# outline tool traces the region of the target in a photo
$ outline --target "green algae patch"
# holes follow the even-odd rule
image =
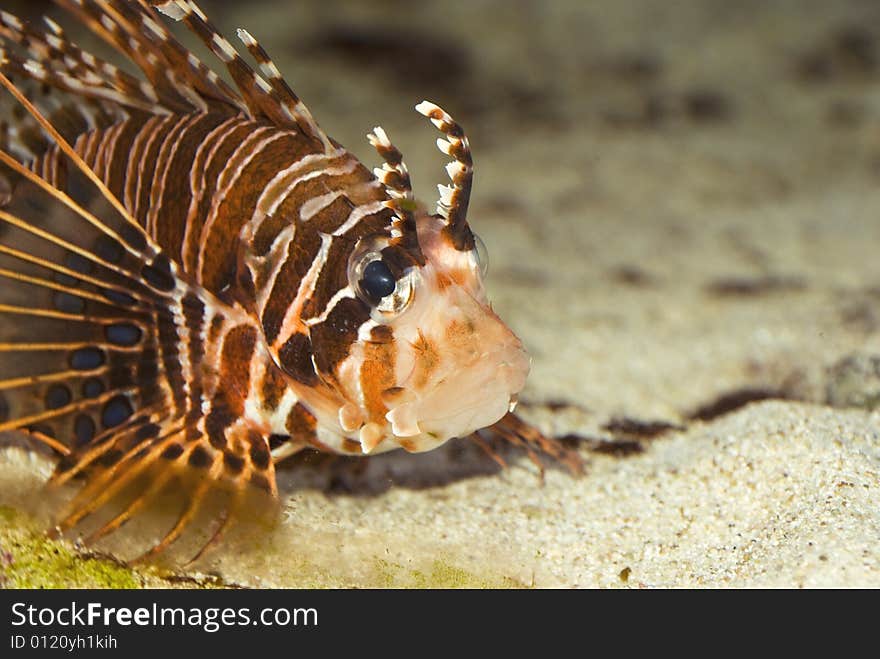
[[[230,586],[219,579],[191,577],[156,567],[131,568],[107,556],[79,553],[69,541],[49,539],[40,524],[33,518],[8,506],[0,506],[0,588],[97,588],[126,589],[147,587],[174,588],[221,588]],[[289,567],[296,576],[297,587],[318,588],[467,588],[524,588],[524,584],[510,577],[489,572],[483,573],[463,568],[445,556],[412,566],[378,558],[359,575],[337,573],[332,569],[302,557]]]
[[[305,558],[288,558],[283,573],[283,583],[296,588],[333,589],[346,588],[443,589],[527,588],[526,584],[507,576],[489,573],[481,574],[464,568],[445,559],[438,559],[412,566],[385,559],[376,558],[366,563],[362,569],[353,570],[348,566],[335,571],[332,567],[315,563]]]
[[[291,565],[285,566],[285,570],[292,576],[291,580],[296,588],[329,589],[350,587],[343,578],[334,574],[329,568],[325,568],[310,561],[302,556],[291,559]]]
[[[427,572],[413,571],[414,582],[413,586],[417,588],[477,588],[481,589],[490,588],[523,588],[524,585],[509,577],[499,575],[477,574],[451,564],[438,558],[431,565]]]
[[[49,539],[43,529],[33,518],[8,506],[0,506],[0,588],[31,588],[40,589],[63,588],[106,588],[110,589],[157,588],[223,588],[229,585],[214,577],[194,577],[181,575],[153,566],[132,568],[105,555],[80,554],[69,542]]]
[[[33,520],[9,507],[0,506],[0,587],[11,588],[136,588],[144,585],[143,580],[130,569],[106,558],[82,557],[70,548],[68,543],[49,539],[36,525]]]
[[[377,560],[375,567],[376,584],[370,584],[375,587],[396,588],[447,589],[525,588],[526,585],[508,576],[493,574],[478,574],[454,564],[442,558],[438,558],[422,569],[409,568],[386,560]]]

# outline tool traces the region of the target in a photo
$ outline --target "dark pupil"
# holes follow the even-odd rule
[[[386,264],[381,260],[375,260],[368,264],[363,271],[363,277],[360,282],[361,289],[364,293],[372,302],[377,303],[383,298],[394,292],[396,285],[394,277]]]

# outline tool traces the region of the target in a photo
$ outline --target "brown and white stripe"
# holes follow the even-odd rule
[[[26,331],[8,334],[0,324],[0,430],[22,427],[63,455],[54,479],[59,484],[83,474],[87,481],[58,523],[67,530],[144,478],[147,488],[90,535],[92,541],[118,528],[170,484],[187,489],[187,502],[174,526],[146,555],[161,551],[180,535],[212,488],[231,493],[228,520],[248,490],[275,496],[274,461],[308,446],[324,451],[370,453],[386,437],[388,405],[404,397],[396,376],[402,346],[379,301],[393,298],[428,260],[420,242],[420,221],[442,226],[443,243],[468,263],[475,243],[466,218],[473,169],[468,142],[460,126],[440,108],[425,101],[416,107],[446,136],[437,143],[452,158],[435,217],[417,209],[403,156],[378,126],[368,137],[385,164],[373,172],[326,134],[257,41],[243,29],[237,34],[258,65],[253,70],[190,0],[57,0],[73,16],[141,70],[142,79],[71,44],[57,22],[34,27],[0,10],[0,82],[27,111],[4,132],[0,159],[14,174],[74,219],[56,226],[22,216],[29,206],[0,208],[0,221],[11,233],[0,233],[0,277],[35,307],[0,301],[0,313],[27,318]],[[234,82],[232,88],[171,36],[159,12],[187,26],[223,64]],[[361,257],[380,263],[377,300],[352,277]],[[429,359],[415,374],[426,381],[439,358],[436,346],[420,334],[405,340]],[[8,76],[56,90],[33,101]],[[4,357],[31,353],[24,371],[15,371],[23,361]],[[416,440],[402,437],[398,445],[416,451]]]

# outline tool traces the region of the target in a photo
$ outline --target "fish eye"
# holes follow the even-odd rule
[[[413,268],[395,276],[392,269],[382,256],[382,242],[378,240],[366,240],[355,249],[349,264],[348,276],[349,282],[358,297],[372,308],[371,316],[378,322],[387,322],[403,312],[409,305],[413,299],[416,280],[418,276]]]
[[[489,265],[489,259],[487,247],[481,238],[477,235],[473,233],[474,243],[474,257],[480,272],[483,279],[487,277]]]
[[[396,287],[396,282],[388,266],[384,261],[378,259],[369,262],[363,270],[363,274],[362,278],[358,283],[361,290],[365,295],[373,304],[378,305],[382,299],[393,293]]]

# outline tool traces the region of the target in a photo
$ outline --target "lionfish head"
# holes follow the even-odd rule
[[[359,240],[348,261],[348,284],[360,300],[370,308],[370,320],[361,326],[345,360],[339,361],[334,380],[346,402],[338,412],[341,429],[359,439],[363,454],[401,447],[410,452],[427,451],[454,437],[463,437],[500,420],[513,407],[526,379],[530,360],[519,339],[490,308],[484,285],[487,263],[485,248],[467,225],[466,214],[472,177],[472,163],[467,139],[448,113],[425,101],[417,106],[446,136],[437,145],[454,159],[446,166],[453,185],[441,185],[436,215],[418,209],[413,201],[409,176],[400,154],[379,127],[368,137],[385,161],[383,168],[374,170],[390,195],[389,207],[395,211],[395,221],[388,234],[367,236]],[[316,359],[323,348],[321,336],[311,336]]]

